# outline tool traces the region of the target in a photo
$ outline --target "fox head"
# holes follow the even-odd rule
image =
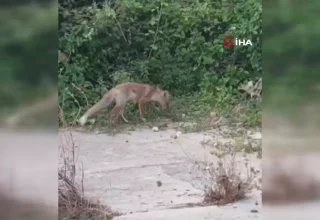
[[[157,86],[154,89],[152,97],[152,100],[158,102],[161,106],[161,107],[165,109],[165,108],[169,107],[169,97],[170,95],[168,91],[164,90],[163,90]]]

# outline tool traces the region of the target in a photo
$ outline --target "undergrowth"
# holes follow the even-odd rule
[[[238,90],[240,85],[249,81],[255,81],[262,76],[261,32],[262,8],[261,2],[253,0],[242,0],[235,2],[218,1],[170,0],[142,1],[130,0],[118,0],[105,2],[79,1],[69,1],[61,0],[59,4],[59,104],[64,116],[65,124],[71,125],[91,106],[99,100],[105,92],[120,83],[130,81],[158,85],[171,93],[172,100],[170,110],[166,111],[159,111],[154,108],[149,108],[146,116],[149,121],[156,121],[160,118],[169,118],[173,121],[184,121],[188,120],[205,121],[208,114],[213,111],[221,116],[237,120],[248,126],[259,125],[261,121],[261,102],[254,99],[246,99]],[[223,45],[223,39],[228,35],[250,39],[255,46],[227,48]],[[126,115],[132,123],[140,122],[136,106],[130,104],[126,109]],[[234,112],[234,108],[240,106],[244,109],[239,114]],[[100,126],[105,126],[104,117],[96,121],[102,122]]]
[[[241,94],[237,97],[231,97],[228,99],[222,99],[214,104],[207,101],[210,98],[197,95],[190,96],[172,97],[170,103],[170,108],[163,110],[153,103],[147,104],[145,115],[147,122],[140,121],[139,113],[137,103],[128,103],[125,109],[125,116],[129,121],[128,125],[150,125],[148,124],[159,125],[164,121],[177,122],[194,122],[197,124],[191,128],[193,129],[185,129],[185,131],[196,131],[205,130],[212,127],[210,119],[213,112],[217,114],[220,117],[226,118],[229,122],[229,124],[240,124],[245,127],[261,126],[262,116],[262,104],[261,100],[255,99],[249,99],[244,95]],[[95,122],[91,127],[99,128],[108,126],[108,112],[113,106],[111,105],[110,107],[90,119]],[[76,125],[76,120],[89,108],[81,108],[64,114],[64,120],[65,126]],[[125,126],[126,124],[121,119],[117,122]],[[211,100],[217,100],[213,96]]]

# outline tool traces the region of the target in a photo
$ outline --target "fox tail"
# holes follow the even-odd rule
[[[109,91],[95,104],[85,113],[83,115],[78,121],[81,126],[82,126],[86,123],[88,118],[96,114],[109,106],[113,102],[113,98],[111,92],[112,91]]]

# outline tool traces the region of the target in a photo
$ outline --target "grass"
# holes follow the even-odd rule
[[[196,132],[209,129],[216,125],[217,119],[222,119],[223,124],[241,124],[246,127],[261,126],[262,116],[262,108],[261,95],[262,88],[261,77],[256,83],[251,82],[238,88],[238,92],[224,87],[217,89],[216,93],[202,91],[191,95],[176,97],[171,95],[170,102],[170,108],[163,110],[155,108],[153,103],[147,105],[145,116],[148,122],[144,122],[139,118],[137,103],[128,103],[124,111],[125,117],[131,122],[126,125],[133,126],[142,126],[146,125],[150,127],[155,126],[162,123],[164,119],[173,122],[188,122],[186,126],[181,126],[185,132]],[[74,94],[68,92],[61,97],[60,116],[60,125],[74,126],[83,113],[88,110],[90,99],[80,88],[76,88],[80,91],[82,99],[85,100],[86,106],[83,110],[79,101]],[[103,127],[108,127],[107,117],[108,113],[101,113],[93,117],[97,120],[92,120],[94,125],[90,126],[90,130]],[[74,100],[66,104],[65,99],[67,94]],[[75,103],[77,107],[70,108]],[[110,105],[107,112],[113,107]],[[192,126],[189,125],[192,121]]]
[[[125,117],[130,121],[127,125],[120,119],[118,122],[117,127],[121,130],[126,127],[148,126],[146,127],[160,126],[165,122],[172,123],[181,122],[179,127],[185,132],[198,132],[213,128],[216,124],[217,119],[222,118],[223,123],[228,125],[235,124],[240,124],[245,127],[250,127],[261,126],[262,115],[261,112],[261,100],[242,98],[231,100],[226,100],[224,104],[208,102],[208,98],[204,99],[198,95],[176,98],[172,98],[170,104],[170,108],[164,110],[157,108],[155,104],[151,103],[146,107],[146,115],[147,123],[140,120],[137,104],[130,103],[126,106],[125,113]],[[92,118],[94,123],[86,125],[86,129],[93,130],[103,128],[108,129],[108,124],[107,120],[108,112],[112,107],[110,107],[105,111],[100,113]],[[83,109],[80,115],[79,110],[69,111],[71,110],[66,111],[64,115],[66,122],[63,123],[68,126],[75,126],[76,117],[80,117],[87,109]]]

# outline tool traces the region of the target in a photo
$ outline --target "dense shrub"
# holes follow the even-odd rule
[[[261,2],[254,0],[241,0],[237,1],[223,0],[155,0],[138,1],[134,0],[116,0],[107,2],[93,3],[89,1],[72,1],[60,0],[59,23],[60,50],[70,58],[65,65],[59,64],[59,82],[60,104],[67,115],[82,106],[91,105],[101,97],[101,93],[118,83],[129,80],[154,84],[158,84],[172,93],[173,97],[200,94],[206,102],[214,102],[213,96],[227,96],[234,97],[238,95],[236,90],[240,83],[260,77],[262,72],[261,58],[262,10]],[[239,38],[247,38],[252,40],[254,46],[227,48],[223,46],[223,38],[229,34]]]

